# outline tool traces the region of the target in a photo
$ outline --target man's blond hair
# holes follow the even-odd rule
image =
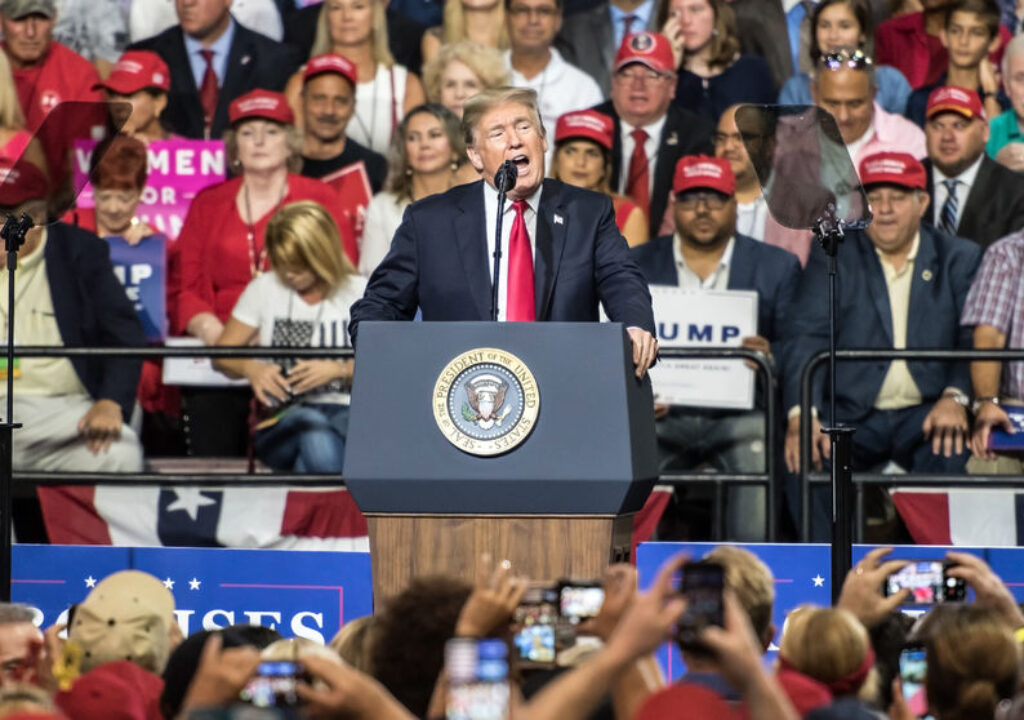
[[[474,146],[477,127],[483,116],[492,110],[504,104],[517,104],[525,106],[530,112],[535,124],[543,137],[545,132],[538,105],[537,93],[531,89],[510,87],[506,86],[485,90],[470,97],[464,104],[463,112],[462,125],[467,146]]]

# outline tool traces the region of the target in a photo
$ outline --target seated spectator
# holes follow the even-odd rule
[[[617,53],[613,67],[611,99],[593,108],[614,121],[611,184],[612,191],[628,196],[647,215],[651,237],[656,237],[668,207],[676,163],[683,155],[711,153],[713,125],[705,119],[672,103],[676,83],[675,62],[669,40],[658,33],[643,32],[627,36]]]
[[[990,130],[980,99],[974,91],[963,87],[945,86],[934,90],[927,104],[927,122],[925,126],[928,154],[924,164],[928,177],[928,187],[931,203],[924,219],[949,234],[972,240],[984,248],[999,239],[1024,227],[1024,178],[988,158],[984,149]]]
[[[175,134],[190,138],[220,138],[229,123],[229,106],[239,97],[257,88],[280,91],[299,62],[296,51],[240,24],[230,13],[231,0],[196,0],[195,2],[175,4],[179,22],[154,36],[132,43],[130,49],[152,51],[160,55],[170,70],[171,81],[167,107],[163,116],[169,130]]]
[[[389,47],[384,3],[361,0],[323,0],[311,57],[331,53],[341,55],[355,65],[357,75],[354,120],[347,128],[347,136],[373,151],[381,154],[385,153],[399,122],[407,111],[424,101],[423,89],[418,77],[403,66],[396,63]],[[301,116],[300,96],[303,83],[303,68],[290,78],[285,92],[294,111]]]
[[[873,25],[871,19],[871,10],[866,0],[823,0],[815,6],[810,20],[811,28],[808,55],[811,68],[817,66],[822,56],[844,48],[858,48],[868,55],[872,55],[873,39]],[[889,66],[883,65],[875,68],[876,91],[875,100],[884,111],[898,115],[904,114],[911,91],[910,85],[898,70]],[[789,105],[810,105],[814,103],[810,87],[811,83],[810,75],[805,72],[798,72],[786,81],[779,94],[778,103]]]
[[[161,116],[167,106],[171,77],[166,63],[154,51],[127,51],[119,59],[106,79],[96,86],[103,90],[116,126],[120,126],[120,131],[145,143],[169,139],[169,134],[161,122]]]
[[[125,423],[132,415],[141,362],[133,358],[89,356],[71,359],[60,357],[18,359],[14,369],[14,416],[24,425],[13,441],[13,462],[16,469],[137,472],[142,468],[142,451],[135,433]],[[15,307],[16,342],[23,345],[140,347],[146,343],[142,327],[111,267],[107,244],[90,233],[62,223],[38,225],[29,230],[18,253],[19,302]],[[46,221],[46,179],[29,163],[8,164],[0,190],[0,214],[20,215],[26,213],[38,223]]]
[[[329,647],[337,653],[345,663],[362,672],[373,674],[369,661],[370,644],[375,623],[373,614],[347,621],[339,630],[329,643]]]
[[[373,193],[379,192],[386,177],[387,165],[384,157],[347,137],[346,130],[355,111],[356,67],[341,55],[328,54],[310,58],[305,67],[301,94],[304,137],[302,173],[305,177],[322,178],[335,173],[358,163],[362,163],[366,178]]]
[[[999,48],[1001,41],[999,33],[999,9],[994,0],[955,0],[945,12],[945,25],[940,37],[948,53],[948,69],[938,77],[934,83],[929,83],[915,89],[908,102],[906,116],[918,125],[923,127],[926,119],[926,107],[932,92],[937,88],[948,85],[970,89],[980,96],[987,117],[997,117],[1005,108],[999,95],[999,80],[995,66],[989,58],[990,54]]]
[[[467,40],[498,50],[506,50],[509,46],[505,2],[480,4],[463,0],[445,0],[443,12],[443,24],[429,29],[424,34],[422,40],[422,54],[424,62],[429,62],[437,56],[442,47]]]
[[[840,322],[838,348],[968,348],[970,335],[958,326],[965,299],[980,258],[980,248],[970,241],[952,237],[922,222],[929,204],[924,166],[906,153],[877,153],[861,161],[860,172],[875,218],[866,231],[848,232],[837,256],[842,279],[838,297]],[[893,461],[909,472],[964,472],[969,376],[964,364],[896,360],[889,362],[853,363],[838,367],[836,419],[857,428],[853,440],[853,468],[868,470]],[[827,346],[826,264],[825,252],[814,247],[795,302],[803,310],[794,316],[794,336],[787,361],[784,399],[790,418],[785,443],[786,465],[794,473],[799,465],[799,375],[811,356]],[[812,460],[816,469],[829,454],[829,438],[821,433],[819,418],[824,411],[824,374],[820,372],[814,393],[815,416],[811,418]],[[814,505],[815,514],[825,511],[823,505]],[[927,317],[928,323],[912,320]]]
[[[565,61],[553,44],[562,22],[563,0],[506,0],[506,17],[511,47],[504,57],[510,69],[510,85],[517,87],[533,89],[537,94],[542,123],[549,133],[563,114],[587,108],[602,102],[604,98],[596,82],[589,75]],[[549,144],[547,158],[550,163],[554,148]]]
[[[359,274],[369,276],[388,252],[395,232],[401,223],[405,209],[411,202],[445,191],[455,185],[465,182],[464,171],[472,166],[462,160],[465,156],[465,137],[459,122],[452,113],[442,106],[434,103],[414,108],[401,122],[389,153],[389,169],[386,190],[374,196],[369,205],[360,249]]]
[[[349,306],[362,296],[366,284],[343,254],[339,233],[329,213],[318,203],[307,201],[286,205],[276,212],[266,227],[265,243],[272,271],[256,277],[242,293],[219,339],[218,345],[245,346],[256,342],[263,347],[350,347],[347,329]],[[298,359],[283,358],[271,363],[256,359],[217,358],[213,366],[231,377],[246,377],[257,400],[274,414],[256,427],[253,444],[256,456],[270,467],[291,472],[341,473],[344,459],[353,364],[351,360]]]
[[[739,103],[772,104],[776,99],[775,87],[769,67],[762,57],[754,55],[740,55],[735,15],[725,0],[668,0],[661,8],[662,32],[671,42],[678,69],[674,103],[714,122],[727,107]]]
[[[1024,116],[1024,37],[1017,36],[1007,45],[1002,59],[1001,72],[1002,87],[1012,107],[990,120],[990,133],[986,148],[987,154],[1001,164],[1017,172],[1024,171],[1024,135],[1021,130]]]
[[[739,106],[732,106],[721,115],[714,138],[715,146],[715,156],[727,160],[736,180],[737,222],[736,227],[737,233],[787,250],[797,256],[802,265],[806,263],[812,240],[810,231],[789,229],[778,223],[769,210],[760,181],[736,122],[736,113]],[[746,141],[757,143],[762,153],[762,162],[766,163],[774,151],[774,139],[767,136],[766,128],[759,138]]]
[[[26,605],[0,602],[0,688],[23,683],[33,685],[39,682],[37,659],[43,649],[44,639],[42,632],[35,626],[35,612]]]
[[[128,8],[128,34],[132,43],[142,41],[160,34],[178,23],[176,3],[166,2],[162,0],[133,0]],[[284,39],[286,43],[294,45],[284,35],[282,10],[274,0],[240,0],[232,5],[232,16],[244,27],[278,42]]]
[[[858,50],[847,48],[821,57],[812,78],[811,88],[815,104],[835,117],[843,141],[855,166],[859,166],[862,160],[869,155],[884,151],[905,152],[918,159],[926,155],[925,138],[921,129],[903,117],[886,112],[874,100],[877,88],[872,59]]]
[[[39,140],[33,137],[25,128],[25,119],[20,107],[16,88],[6,53],[0,52],[0,158],[12,161],[21,159],[34,165],[48,178],[48,168],[46,158]]]
[[[492,48],[467,40],[442,47],[437,56],[424,66],[423,82],[428,102],[441,104],[450,110],[457,118],[461,119],[465,100],[480,91],[508,85],[509,75],[500,52]]]
[[[643,211],[626,197],[612,192],[610,184],[611,168],[611,154],[613,146],[613,122],[609,117],[591,109],[567,114],[559,118],[555,129],[554,144],[555,149],[549,176],[567,183],[606,194],[612,199],[617,227],[631,248],[648,242],[648,223]]]
[[[633,256],[650,284],[674,286],[692,290],[743,290],[757,292],[758,334],[744,338],[741,346],[771,355],[774,348],[779,355],[800,272],[799,262],[794,255],[736,233],[735,180],[727,160],[702,156],[688,156],[679,160],[674,181],[676,233],[659,237],[633,250]],[[694,469],[706,464],[724,473],[757,473],[765,471],[765,418],[763,410],[733,411],[706,408],[674,407],[659,404],[655,406],[661,472],[668,473]],[[727,499],[727,537],[746,540],[762,540],[765,532],[764,490],[754,487],[729,488]]]
[[[215,344],[245,286],[268,268],[268,252],[264,242],[264,230],[277,207],[300,200],[314,200],[333,212],[346,255],[353,264],[359,259],[356,243],[338,210],[336,192],[320,181],[295,174],[300,162],[301,135],[293,126],[294,118],[283,94],[257,90],[233,101],[230,112],[231,128],[224,136],[227,157],[237,177],[205,189],[193,200],[177,243],[180,251],[180,279],[171,278],[171,293],[178,292],[177,317],[172,318],[172,331],[197,337],[207,345]],[[246,388],[193,388],[183,391],[184,411],[188,413],[191,452],[197,456],[222,455],[245,455],[248,440],[247,423],[250,394]]]

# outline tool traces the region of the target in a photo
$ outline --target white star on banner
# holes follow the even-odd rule
[[[819,573],[811,579],[815,587],[823,587],[824,579]]]
[[[195,578],[189,581],[189,586],[190,590],[196,590],[200,589],[201,581]]]
[[[87,588],[94,588],[97,582],[97,580],[91,575],[84,580],[84,581]]]
[[[163,582],[163,583],[168,590],[173,590],[174,585],[176,581],[174,581],[168,577]]]
[[[193,522],[197,519],[199,507],[217,504],[216,501],[202,494],[200,488],[178,488],[172,489],[176,496],[175,500],[167,506],[166,512],[185,511]]]

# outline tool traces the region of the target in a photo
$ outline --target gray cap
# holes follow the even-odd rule
[[[15,20],[20,19],[32,14],[39,14],[51,19],[57,15],[55,0],[0,0],[0,11],[7,17]]]

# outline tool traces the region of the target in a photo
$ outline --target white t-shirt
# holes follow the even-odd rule
[[[394,192],[384,191],[374,196],[367,207],[365,225],[360,241],[359,273],[369,277],[389,251],[394,234],[400,225],[409,202],[399,200]]]
[[[376,75],[372,81],[358,83],[356,90],[356,111],[346,130],[348,137],[378,153],[386,155],[389,149],[393,133],[404,114],[404,104],[408,72],[406,68],[397,64],[389,68],[378,62]]]
[[[366,284],[365,278],[351,274],[333,295],[318,303],[311,305],[302,300],[295,291],[283,284],[275,273],[268,272],[251,281],[240,297],[232,312],[232,317],[244,324],[259,329],[259,346],[269,347],[284,343],[275,342],[275,326],[280,334],[286,324],[312,323],[312,332],[304,346],[319,347],[352,348],[348,331],[349,309],[354,302],[362,297]],[[302,399],[322,403],[348,404],[350,395],[344,392],[323,392]]]

